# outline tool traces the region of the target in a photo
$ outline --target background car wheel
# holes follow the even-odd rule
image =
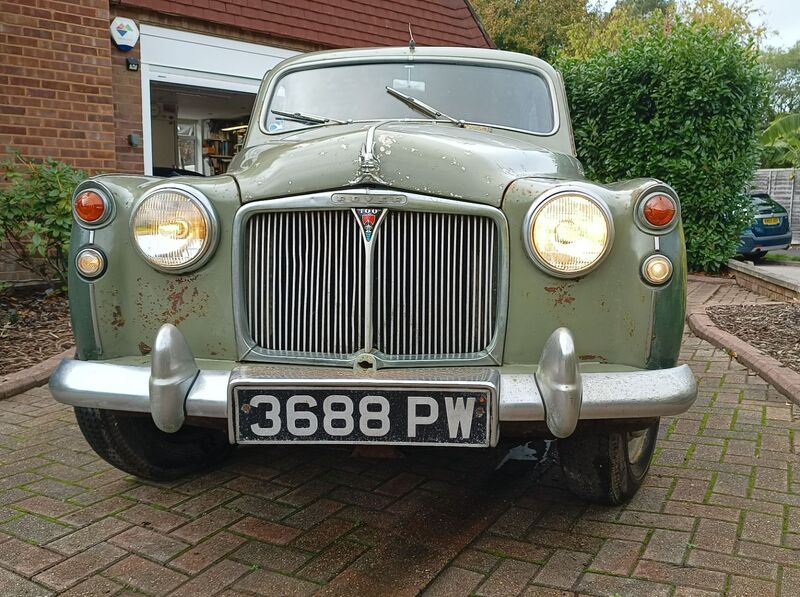
[[[599,428],[583,431],[557,442],[562,468],[570,491],[581,498],[601,504],[618,505],[630,499],[640,487],[647,473],[656,442],[659,424],[658,420],[644,429],[612,430]]]
[[[755,261],[759,261],[765,257],[768,251],[755,251],[751,253],[746,253],[742,255],[746,260]]]
[[[116,467],[138,477],[159,481],[171,480],[208,467],[219,462],[228,456],[234,448],[228,442],[227,435],[224,431],[187,426],[175,433],[165,433],[158,429],[149,416],[120,415],[107,410],[75,407],[76,420],[89,445],[105,460]]]

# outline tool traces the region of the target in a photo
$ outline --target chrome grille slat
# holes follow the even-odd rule
[[[243,300],[249,332],[257,347],[270,352],[343,358],[370,347],[390,358],[419,359],[474,355],[488,348],[494,336],[497,317],[497,278],[499,271],[499,232],[494,220],[485,216],[431,212],[389,210],[375,230],[371,247],[367,246],[353,210],[319,210],[315,211],[267,211],[255,213],[248,219],[242,246],[244,250]],[[366,328],[371,329],[371,338],[366,337]]]

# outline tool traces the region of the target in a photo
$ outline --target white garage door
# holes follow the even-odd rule
[[[145,174],[152,174],[151,118],[150,82],[165,82],[190,86],[241,92],[256,93],[263,75],[284,59],[297,54],[295,51],[142,24],[140,42],[143,139]]]

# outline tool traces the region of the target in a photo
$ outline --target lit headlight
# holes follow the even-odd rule
[[[613,224],[607,206],[599,200],[578,191],[562,191],[534,204],[529,212],[525,222],[526,245],[531,258],[549,273],[561,277],[572,277],[588,272],[602,260],[610,247],[613,236]]]
[[[174,272],[184,272],[198,267],[207,261],[215,247],[218,236],[218,228],[213,210],[207,199],[194,190],[169,188],[158,190],[144,198],[134,211],[131,222],[132,234],[136,247],[145,260],[158,269]]]

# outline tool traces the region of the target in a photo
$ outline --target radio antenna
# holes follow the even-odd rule
[[[415,50],[416,46],[416,42],[413,35],[412,28],[410,23],[408,23],[409,41],[409,45],[408,43],[409,50],[413,52]]]

